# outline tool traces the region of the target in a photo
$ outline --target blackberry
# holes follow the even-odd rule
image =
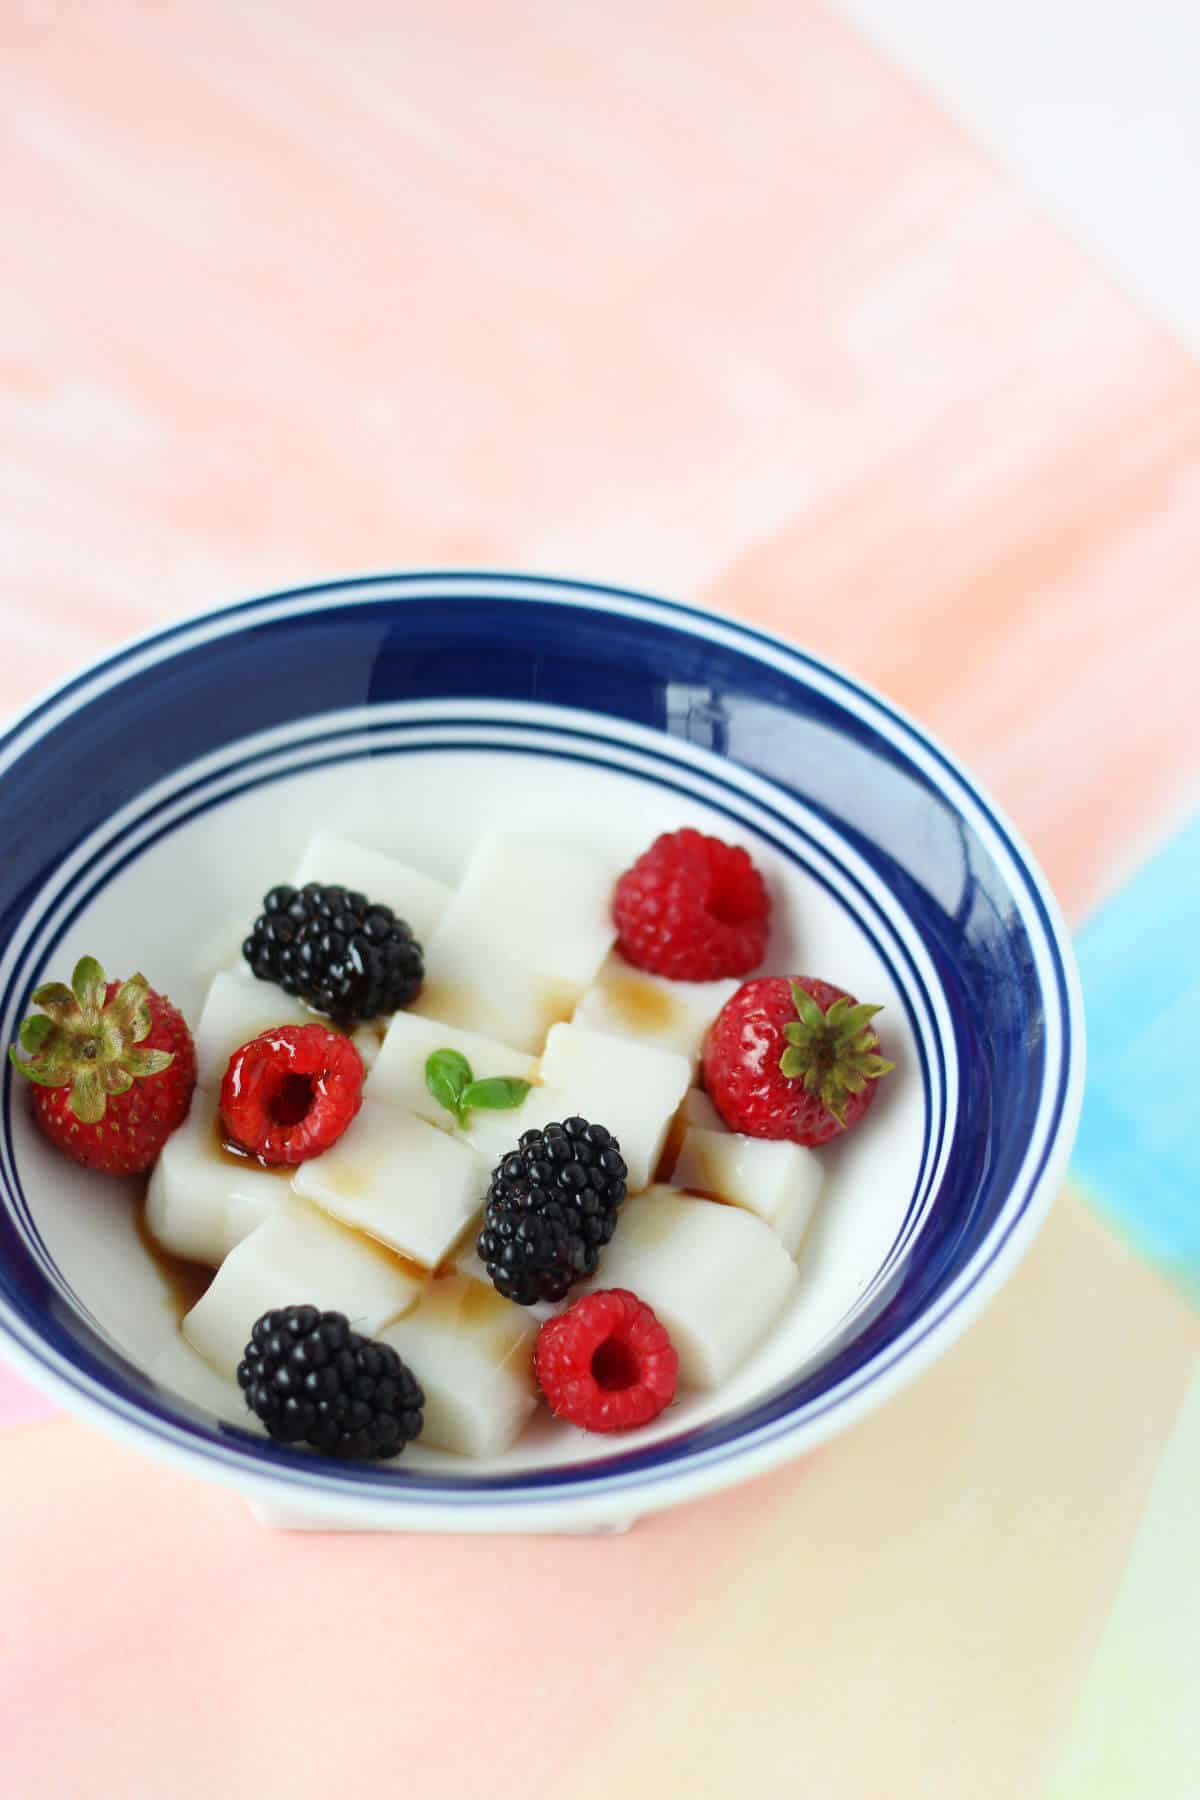
[[[516,1149],[505,1157],[492,1174],[477,1249],[499,1294],[521,1305],[562,1299],[573,1282],[596,1271],[599,1250],[611,1240],[626,1191],[627,1170],[618,1142],[605,1127],[574,1117],[524,1132]]]
[[[324,1454],[347,1458],[394,1458],[422,1429],[425,1394],[394,1348],[364,1338],[351,1330],[346,1315],[308,1305],[294,1305],[265,1312],[255,1323],[236,1376],[247,1403],[275,1441],[304,1442]]]
[[[339,886],[310,883],[300,889],[280,884],[264,895],[263,910],[243,944],[243,956],[256,977],[272,982],[344,1026],[400,1009],[415,999],[424,977],[423,953],[408,924],[397,918],[391,908],[371,902],[362,894]]]

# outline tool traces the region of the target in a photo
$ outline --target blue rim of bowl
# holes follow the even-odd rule
[[[900,712],[861,684],[780,639],[680,603],[593,583],[479,571],[366,576],[308,586],[233,604],[153,633],[85,670],[37,702],[0,740],[0,766],[78,693],[135,674],[149,652],[151,666],[189,638],[216,637],[249,615],[300,616],[314,604],[433,598],[428,589],[467,589],[473,599],[515,598],[562,604],[599,601],[604,612],[626,606],[682,627],[692,635],[723,640],[755,658],[789,666],[802,682],[831,686],[864,726],[882,718],[910,761],[915,751],[939,771],[938,788],[962,811],[964,802],[983,822],[1020,880],[1041,933],[1062,1041],[1050,1119],[1038,1157],[991,1227],[988,1237],[933,1305],[860,1367],[797,1408],[790,1388],[742,1414],[723,1432],[704,1429],[617,1457],[564,1468],[446,1483],[433,1474],[397,1478],[344,1466],[326,1476],[308,1459],[227,1427],[216,1442],[209,1423],[184,1424],[192,1408],[148,1418],[146,1398],[123,1402],[65,1358],[42,1359],[41,1375],[133,1423],[143,1434],[167,1436],[174,1448],[208,1463],[230,1456],[244,1466],[249,1451],[255,1477],[310,1493],[316,1486],[345,1498],[357,1488],[366,1498],[460,1503],[533,1500],[554,1490],[587,1493],[646,1487],[657,1476],[672,1476],[722,1455],[737,1461],[756,1449],[798,1437],[834,1412],[858,1412],[863,1388],[882,1383],[907,1359],[915,1366],[931,1336],[963,1322],[972,1295],[989,1284],[1038,1202],[1047,1203],[1046,1183],[1064,1162],[1077,1113],[1082,1071],[1079,1049],[1080,1010],[1073,961],[1055,905],[1017,836],[946,753]],[[689,1439],[716,1435],[721,1441],[702,1452],[687,1447]],[[23,1342],[26,1357],[42,1347]]]

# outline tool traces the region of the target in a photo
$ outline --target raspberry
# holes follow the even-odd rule
[[[232,1141],[268,1166],[294,1165],[320,1155],[337,1141],[359,1111],[364,1073],[361,1057],[351,1040],[323,1025],[283,1026],[268,1030],[235,1051],[226,1069],[220,1092],[220,1113]]]
[[[841,988],[811,977],[763,978],[743,984],[721,1010],[708,1033],[703,1054],[704,1084],[729,1129],[744,1135],[816,1145],[851,1128],[865,1114],[873,1099],[879,1077],[895,1067],[879,1055],[879,1041],[871,1022],[879,1007],[859,1004]]]
[[[351,1330],[346,1315],[304,1304],[270,1310],[256,1321],[236,1375],[248,1406],[264,1424],[271,1438],[284,1442],[305,1442],[323,1454],[352,1458],[391,1458],[423,1429],[424,1391],[393,1347],[364,1338]]]
[[[659,837],[616,882],[613,911],[621,954],[636,967],[676,980],[705,981],[746,974],[760,963],[766,951],[771,905],[764,881],[745,850],[687,828]]]
[[[543,1323],[536,1342],[534,1356],[535,1375],[553,1414],[590,1432],[620,1431],[652,1421],[674,1398],[677,1379],[677,1356],[666,1331],[652,1310],[627,1289],[600,1290],[578,1300],[564,1313]]]

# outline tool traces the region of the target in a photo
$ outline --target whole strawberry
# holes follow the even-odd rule
[[[109,982],[96,959],[86,956],[77,963],[70,988],[56,981],[36,989],[31,1001],[43,1011],[24,1020],[18,1035],[24,1058],[10,1045],[12,1065],[33,1084],[33,1115],[44,1134],[66,1155],[89,1169],[120,1175],[140,1174],[152,1167],[168,1137],[186,1118],[196,1078],[195,1048],[183,1017],[170,1002],[150,989],[144,976],[136,974],[122,983]]]
[[[707,1035],[703,1057],[704,1085],[726,1124],[736,1133],[814,1146],[856,1125],[871,1104],[878,1079],[895,1066],[879,1054],[879,1040],[870,1020],[882,1009],[858,1003],[844,990],[817,978],[762,978],[743,984],[722,1009]]]

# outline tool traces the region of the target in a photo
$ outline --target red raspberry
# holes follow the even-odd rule
[[[543,1323],[535,1345],[534,1362],[536,1377],[550,1408],[560,1418],[591,1431],[619,1431],[651,1422],[675,1396],[678,1358],[667,1333],[652,1310],[626,1289],[609,1289],[583,1296],[565,1312]]]
[[[722,1009],[707,1035],[703,1056],[704,1085],[727,1126],[744,1135],[817,1145],[855,1125],[870,1106],[878,1078],[895,1066],[879,1055],[879,1040],[870,1022],[880,1007],[859,1004],[841,988],[811,977],[764,978],[743,984]]]
[[[271,1028],[238,1049],[231,1058],[221,1085],[220,1112],[226,1129],[235,1143],[269,1166],[294,1165],[322,1154],[338,1140],[361,1108],[364,1068],[357,1049],[347,1037],[318,1024]]]
[[[616,882],[613,907],[620,951],[633,966],[676,980],[705,981],[745,974],[757,966],[765,955],[771,905],[763,880],[746,851],[687,828],[659,837]]]

